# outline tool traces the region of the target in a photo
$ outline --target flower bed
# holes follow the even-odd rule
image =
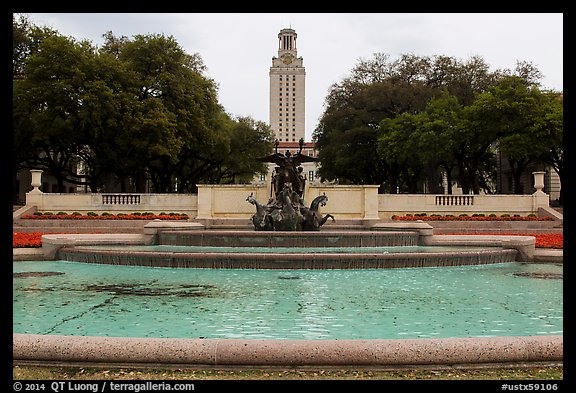
[[[484,235],[523,236],[534,236],[536,239],[535,247],[540,248],[563,249],[563,234],[549,233],[544,233],[536,234],[530,233],[512,232],[514,233],[506,232],[491,232],[473,233],[456,232],[452,233],[444,233],[447,235]]]
[[[113,214],[105,212],[99,214],[94,212],[90,212],[83,214],[76,212],[69,214],[65,212],[51,213],[53,212],[36,212],[33,214],[26,214],[21,217],[23,219],[40,219],[44,220],[48,219],[52,220],[56,219],[63,220],[157,220],[188,220],[189,216],[183,213],[164,213],[156,214],[144,212],[144,213],[137,212],[133,213],[123,213]]]
[[[13,248],[34,248],[41,247],[42,243],[41,237],[44,233],[35,232],[27,233],[17,232],[13,232]]]
[[[519,233],[484,233],[482,234],[497,235],[511,235],[534,236],[536,239],[536,247],[541,248],[563,249],[563,234],[541,234]],[[19,248],[42,247],[41,237],[44,233],[36,232],[27,233],[17,232],[13,232],[13,248]],[[473,235],[470,233],[453,233],[459,235]]]
[[[534,214],[530,214],[526,216],[503,214],[498,216],[495,214],[484,215],[486,214],[476,213],[471,215],[465,214],[461,214],[457,216],[448,214],[446,215],[434,214],[428,215],[425,213],[409,214],[402,216],[394,215],[391,219],[401,221],[414,221],[418,220],[425,221],[553,221],[554,219],[548,216],[544,217],[538,217]]]

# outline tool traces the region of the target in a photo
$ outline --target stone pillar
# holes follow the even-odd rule
[[[364,220],[379,220],[379,210],[378,185],[364,185],[363,187],[364,199],[363,204],[364,208],[363,217]]]
[[[198,200],[197,204],[198,208],[197,215],[196,219],[209,219],[213,218],[212,214],[213,204],[213,196],[214,186],[210,185],[197,184],[198,192]]]
[[[33,188],[29,193],[34,194],[42,194],[42,191],[38,188],[42,186],[41,178],[42,170],[30,170],[32,179],[31,184]]]

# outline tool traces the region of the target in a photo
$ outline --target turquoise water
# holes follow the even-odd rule
[[[459,267],[364,270],[290,270],[178,269],[104,265],[57,261],[13,262],[13,332],[19,333],[129,337],[290,339],[356,339],[472,337],[563,334],[562,265],[513,263]]]

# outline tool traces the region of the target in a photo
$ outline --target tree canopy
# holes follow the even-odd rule
[[[267,168],[255,158],[268,154],[273,148],[273,137],[269,126],[248,117],[236,118],[230,116],[218,102],[216,82],[204,75],[205,67],[199,54],[187,54],[173,37],[159,34],[136,35],[131,39],[106,32],[104,44],[99,49],[87,41],[78,41],[52,30],[34,26],[24,17],[13,16],[13,93],[14,175],[21,168],[42,169],[55,176],[61,187],[64,181],[86,185],[93,191],[114,191],[195,192],[198,182],[245,182]],[[147,180],[151,187],[146,190]]]
[[[461,61],[445,56],[421,57],[411,54],[402,56],[393,62],[387,54],[377,53],[371,60],[360,60],[348,77],[332,86],[326,99],[326,109],[313,135],[318,149],[321,166],[318,174],[325,180],[356,184],[379,184],[382,192],[441,192],[443,175],[448,181],[448,192],[451,193],[452,180],[457,180],[464,193],[496,192],[496,155],[506,158],[513,173],[515,192],[523,193],[520,177],[531,163],[549,163],[562,178],[562,97],[558,92],[540,90],[538,83],[541,73],[530,63],[518,62],[514,71],[504,70],[491,71],[483,59],[477,56]]]

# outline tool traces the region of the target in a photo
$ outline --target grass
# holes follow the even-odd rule
[[[244,369],[230,370],[208,369],[173,369],[123,368],[100,368],[33,366],[15,365],[13,369],[13,378],[17,380],[563,380],[563,365],[491,368],[478,368],[468,369],[462,368],[428,369],[377,370],[357,369],[282,369]]]

